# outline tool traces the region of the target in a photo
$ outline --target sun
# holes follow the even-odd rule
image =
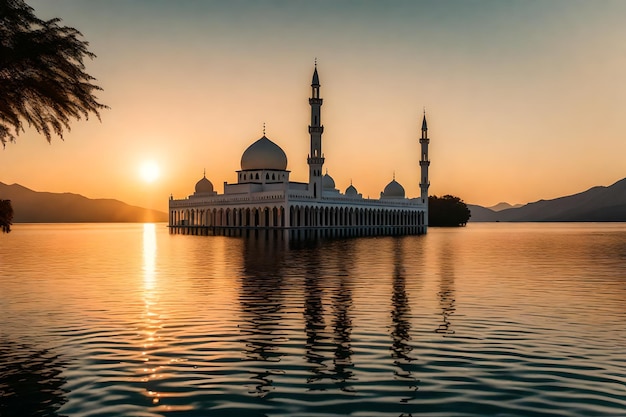
[[[154,161],[146,161],[141,165],[140,170],[140,175],[143,180],[150,183],[155,181],[159,176],[160,172],[159,167]]]

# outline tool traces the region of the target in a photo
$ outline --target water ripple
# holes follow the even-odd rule
[[[0,243],[19,253],[28,253],[36,243],[41,255],[36,261],[13,257],[0,263],[0,315],[0,415],[131,416],[413,416],[619,416],[626,408],[626,329],[624,248],[626,244],[626,229],[610,225],[591,228],[565,226],[540,229],[521,225],[436,229],[421,237],[338,240],[291,246],[287,242],[172,235],[164,228],[138,225],[108,226],[20,226]],[[61,240],[67,250],[59,254]]]

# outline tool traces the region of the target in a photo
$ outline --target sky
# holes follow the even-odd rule
[[[419,141],[422,113],[426,110],[430,140],[430,195],[457,195],[466,202],[488,206],[501,202],[524,203],[576,193],[597,185],[610,185],[626,176],[626,27],[626,1],[584,0],[343,1],[65,0],[28,0],[40,18],[60,17],[63,24],[79,29],[98,58],[87,62],[87,70],[103,89],[97,97],[111,109],[102,111],[102,118],[72,122],[72,130],[50,144],[33,130],[27,130],[0,152],[0,182],[17,183],[38,191],[79,193],[91,198],[115,198],[134,205],[166,211],[169,195],[180,199],[192,193],[203,172],[221,194],[224,182],[235,182],[242,152],[264,134],[286,151],[292,181],[308,181],[307,163],[310,84],[315,58],[321,79],[324,166],[342,192],[352,183],[366,197],[376,198],[394,175],[411,198],[419,195]],[[140,172],[148,161],[158,168],[158,178],[149,181]]]

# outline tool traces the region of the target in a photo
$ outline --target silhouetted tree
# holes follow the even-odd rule
[[[0,200],[0,228],[3,233],[7,233],[11,230],[10,228],[12,224],[13,214],[13,209],[11,205],[11,200]]]
[[[0,141],[4,146],[7,141],[15,141],[17,135],[24,130],[24,123],[33,127],[50,142],[53,133],[63,138],[63,129],[70,130],[70,119],[88,118],[90,112],[100,118],[99,110],[107,107],[97,101],[94,92],[102,89],[92,82],[96,80],[85,72],[84,58],[95,58],[94,54],[88,50],[88,42],[81,39],[82,35],[79,31],[71,27],[61,26],[58,18],[45,21],[35,17],[34,9],[21,0],[0,0]]]
[[[429,226],[465,226],[471,216],[471,212],[465,203],[458,197],[450,195],[444,195],[443,197],[429,196]]]

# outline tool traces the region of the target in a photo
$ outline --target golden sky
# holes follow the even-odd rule
[[[576,193],[596,185],[609,185],[626,176],[626,37],[626,1],[549,0],[403,1],[303,1],[29,0],[40,18],[61,17],[64,24],[79,29],[98,58],[88,63],[88,70],[105,90],[98,97],[112,109],[103,111],[102,121],[75,122],[63,141],[56,139],[50,145],[37,133],[29,130],[0,152],[0,182],[20,184],[39,191],[79,193],[91,198],[115,198],[134,205],[165,210],[170,193],[178,199],[191,194],[204,169],[218,191],[223,192],[223,181],[235,182],[242,151],[261,136],[265,122],[268,137],[286,150],[292,181],[307,181],[307,166],[310,81],[317,56],[322,98],[323,146],[328,171],[342,191],[352,182],[364,196],[377,197],[394,173],[410,197],[419,195],[419,139],[422,113],[426,107],[431,141],[430,195],[454,194],[471,204],[492,205],[501,201],[523,203]],[[159,167],[159,177],[148,183],[139,172],[147,160]]]

